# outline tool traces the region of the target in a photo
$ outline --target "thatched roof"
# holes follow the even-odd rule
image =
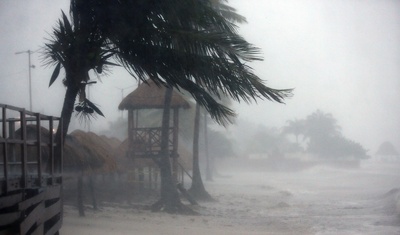
[[[68,171],[69,168],[70,170],[74,169],[78,170],[81,169],[85,171],[108,172],[116,170],[116,163],[113,152],[113,148],[109,144],[109,143],[102,138],[95,134],[91,132],[87,133],[80,130],[76,130],[67,136],[65,140],[64,151],[64,165]]]
[[[26,140],[33,140],[37,141],[37,126],[32,124],[28,124],[27,126],[26,124]],[[38,161],[37,149],[36,145],[32,146],[33,145],[28,145],[27,148],[27,153],[28,161]],[[41,139],[41,143],[51,144],[50,143],[50,131],[42,126],[40,126]],[[48,146],[44,145],[42,145],[41,149],[41,153],[42,161],[44,162],[48,161],[48,159],[50,155],[50,150]],[[16,130],[12,139],[16,139],[20,140],[22,136],[22,128],[18,128],[20,129]],[[18,147],[15,150],[15,155],[20,157],[22,149]],[[3,145],[1,145],[0,150],[0,155],[4,154],[3,153]]]
[[[159,86],[151,80],[147,80],[147,83],[143,83],[135,90],[127,96],[121,102],[118,107],[121,110],[144,109],[162,109],[164,106],[164,99],[166,88],[162,85]],[[188,102],[174,89],[171,102],[171,108],[189,108],[190,106]]]
[[[100,135],[102,136],[98,136],[104,141],[107,142],[108,145],[114,150],[116,150],[121,143],[121,142],[118,138],[114,137],[109,137],[105,135]]]
[[[36,125],[28,124],[30,125],[26,125],[26,139],[29,140],[36,140],[37,138],[37,127]],[[40,128],[42,142],[46,142],[49,143],[49,139],[50,135],[50,131],[42,126]],[[22,129],[20,128],[16,131],[15,132],[15,139],[21,139],[22,133],[21,135]]]

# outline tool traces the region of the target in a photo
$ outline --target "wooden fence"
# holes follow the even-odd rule
[[[62,146],[58,149],[55,141],[55,130],[63,121],[59,118],[53,117],[27,111],[23,109],[7,105],[0,104],[0,209],[0,235],[5,234],[57,234],[62,222]]]

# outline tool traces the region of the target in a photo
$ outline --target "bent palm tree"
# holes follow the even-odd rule
[[[227,117],[234,114],[232,110],[218,103],[210,94],[218,96],[222,94],[247,102],[260,98],[281,102],[290,94],[291,90],[278,90],[267,87],[245,62],[260,60],[259,51],[236,33],[236,27],[214,9],[208,0],[168,0],[140,1],[132,0],[120,1],[98,0],[71,0],[71,23],[65,15],[54,30],[52,38],[45,46],[46,63],[56,66],[50,85],[56,80],[62,66],[66,72],[64,83],[67,88],[61,116],[64,118],[63,133],[58,132],[58,142],[66,135],[77,95],[81,93],[79,106],[76,110],[85,113],[96,112],[102,115],[96,106],[85,98],[84,89],[89,79],[89,71],[94,70],[99,73],[113,65],[122,65],[137,79],[144,81],[149,78],[159,85],[168,85],[172,88],[186,90],[209,112],[212,117],[220,123],[227,121]]]

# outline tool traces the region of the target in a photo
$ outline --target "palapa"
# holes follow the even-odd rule
[[[50,131],[47,129],[41,126],[40,128],[41,147],[41,152],[42,162],[45,163],[49,160],[50,152],[49,146],[50,142]],[[29,142],[34,143],[38,141],[37,137],[37,126],[35,125],[26,125],[26,137],[25,139]],[[38,161],[37,147],[35,144],[31,144],[27,146],[27,157],[28,161],[32,161],[34,162]],[[13,139],[17,140],[21,140],[22,138],[22,130],[20,127],[14,134],[12,138]],[[21,147],[16,147],[15,149],[14,156],[20,156],[21,154]],[[43,145],[44,143],[48,145]],[[0,150],[3,151],[3,149]]]
[[[153,80],[148,80],[140,85],[136,89],[122,100],[118,107],[121,110],[146,109],[163,109],[164,105],[164,98],[166,89],[165,86],[155,84]],[[171,101],[171,108],[190,108],[189,104],[183,97],[179,92],[174,89]]]
[[[64,149],[64,165],[65,169],[70,170],[82,170],[88,173],[93,173],[97,172],[106,173],[111,172],[116,170],[116,163],[115,159],[113,155],[112,147],[102,138],[95,134],[91,132],[87,133],[80,130],[76,130],[66,137]]]

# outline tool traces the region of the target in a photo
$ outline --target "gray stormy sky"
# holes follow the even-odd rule
[[[286,106],[265,101],[250,104],[236,104],[235,108],[240,118],[270,126],[283,126],[288,119],[303,118],[317,109],[332,113],[338,120],[344,134],[348,137],[364,145],[373,154],[381,142],[388,140],[392,142],[400,149],[400,8],[400,1],[393,0],[231,0],[230,4],[238,9],[239,13],[247,17],[248,23],[240,26],[240,32],[249,41],[262,49],[265,61],[252,64],[258,75],[274,88],[295,88],[294,97],[286,101]],[[41,46],[59,17],[62,9],[68,13],[69,0],[0,0],[0,103],[4,103],[28,108],[28,54],[14,55],[18,51],[36,50]],[[102,129],[107,127],[107,122],[115,119],[120,116],[117,107],[121,99],[121,88],[130,87],[124,90],[124,96],[134,89],[135,81],[119,68],[91,88],[91,96],[93,101],[101,106],[108,119],[99,118],[91,123],[94,128]],[[49,89],[48,82],[53,69],[41,66],[40,55],[36,52],[32,57],[32,63],[37,67],[32,70],[33,110],[59,116],[65,90],[59,81]],[[79,124],[74,123],[71,128],[78,128]]]

